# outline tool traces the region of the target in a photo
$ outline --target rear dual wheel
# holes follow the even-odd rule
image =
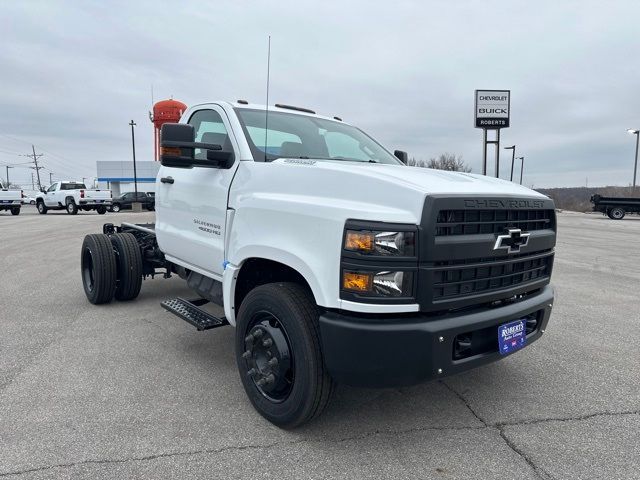
[[[81,269],[83,285],[88,300],[93,304],[101,304],[110,302],[114,298],[123,301],[134,299],[138,296],[141,287],[142,277],[142,259],[140,249],[134,236],[129,233],[118,233],[110,236],[103,234],[92,234],[85,237],[82,248],[81,261]]]
[[[296,283],[273,283],[256,287],[245,298],[240,306],[236,328],[236,358],[243,386],[254,408],[269,421],[283,428],[294,428],[313,419],[321,413],[329,401],[335,385],[325,369],[321,351],[317,308],[309,291]]]

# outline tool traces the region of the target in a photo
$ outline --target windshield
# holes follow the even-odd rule
[[[355,127],[338,122],[304,115],[270,111],[268,117],[268,126],[265,132],[265,110],[236,109],[237,113],[253,154],[255,161],[269,161],[279,158],[306,158],[381,163],[398,165],[402,163],[365,133]]]

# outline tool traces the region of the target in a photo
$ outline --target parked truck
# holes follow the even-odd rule
[[[593,211],[601,212],[614,220],[620,220],[624,218],[627,213],[632,213],[636,214],[640,213],[640,197],[604,197],[597,194],[591,196],[590,200],[593,205]]]
[[[0,211],[10,211],[12,215],[19,215],[20,213],[22,202],[22,190],[13,190],[6,188],[0,181]]]
[[[453,375],[500,359],[538,340],[547,328],[555,296],[550,285],[556,238],[556,220],[553,200],[519,185],[488,177],[405,166],[406,153],[397,150],[394,155],[361,130],[339,119],[320,116],[311,110],[284,105],[266,108],[242,101],[205,103],[188,108],[179,124],[164,124],[161,133],[161,165],[156,182],[156,221],[152,224],[105,224],[102,233],[85,236],[81,253],[81,273],[85,294],[92,304],[137,298],[143,278],[176,275],[185,280],[195,297],[167,299],[160,305],[202,331],[229,325],[235,328],[235,357],[242,384],[256,411],[283,429],[298,426],[322,413],[337,383],[371,387],[405,386]],[[209,301],[224,308],[224,317],[215,316],[206,308]]]
[[[69,181],[60,181],[53,184],[37,195],[36,200],[37,211],[41,214],[45,214],[50,210],[66,210],[68,214],[75,215],[79,210],[88,211],[94,210],[101,214],[105,214],[112,202],[111,190],[87,189],[84,183]]]

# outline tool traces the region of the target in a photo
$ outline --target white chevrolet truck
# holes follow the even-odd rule
[[[21,190],[13,190],[6,188],[0,181],[0,211],[10,211],[12,215],[19,215],[21,210],[22,200],[23,195]]]
[[[370,387],[404,386],[452,375],[502,358],[538,340],[546,330],[555,297],[550,282],[556,237],[556,220],[553,202],[543,195],[513,183],[471,174],[447,172],[406,166],[406,152],[391,153],[359,129],[339,119],[320,116],[310,110],[284,105],[266,108],[240,101],[206,103],[189,108],[178,124],[165,124],[161,133],[161,163],[156,186],[156,222],[152,224],[105,224],[101,234],[87,235],[82,246],[81,271],[85,294],[93,304],[137,298],[143,277],[179,275],[194,292],[193,298],[167,299],[161,306],[202,330],[230,325],[235,328],[235,354],[242,384],[254,408],[272,423],[285,428],[298,426],[320,414],[329,401],[335,382]],[[208,302],[224,307],[224,318],[211,315]]]
[[[112,201],[111,190],[87,189],[84,183],[69,181],[61,181],[52,184],[47,189],[43,189],[41,193],[37,195],[36,200],[37,211],[41,214],[46,214],[48,210],[66,210],[68,214],[75,215],[79,210],[88,211],[95,210],[100,214],[105,214]]]

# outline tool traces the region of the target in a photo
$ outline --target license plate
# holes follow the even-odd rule
[[[498,326],[498,337],[500,354],[505,355],[522,348],[526,345],[526,325],[525,320],[522,319]]]
[[[96,200],[96,203],[101,203],[104,201],[102,200]]]

